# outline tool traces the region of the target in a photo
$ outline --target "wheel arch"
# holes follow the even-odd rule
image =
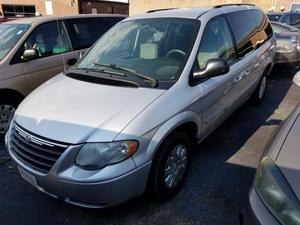
[[[267,74],[265,75],[269,76],[271,72],[273,67],[272,63],[268,63],[270,64],[267,64],[266,68],[264,69],[263,74]]]
[[[163,124],[156,132],[153,136],[151,141],[148,146],[147,151],[148,156],[152,159],[156,156],[160,148],[164,143],[167,139],[169,137],[175,133],[180,131],[186,133],[189,137],[191,140],[192,144],[198,143],[197,142],[197,141],[199,134],[201,122],[200,117],[194,112],[184,112],[177,115]]]
[[[1,100],[5,99],[10,98],[14,99],[19,103],[26,97],[24,96],[19,92],[15,90],[11,89],[0,89],[0,100]]]

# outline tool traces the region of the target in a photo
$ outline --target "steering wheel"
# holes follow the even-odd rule
[[[168,52],[166,56],[169,57],[173,54],[173,55],[176,54],[178,55],[179,53],[181,57],[183,57],[187,54],[183,51],[178,49],[173,49],[169,51]],[[176,59],[178,58],[176,57],[172,57]]]

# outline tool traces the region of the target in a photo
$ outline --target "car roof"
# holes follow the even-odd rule
[[[82,14],[78,15],[62,16],[43,16],[33,17],[19,18],[12,20],[10,20],[3,23],[8,24],[33,24],[37,22],[46,22],[61,19],[65,19],[82,18],[86,18],[105,17],[122,17],[126,18],[127,17],[126,15],[116,14]]]
[[[267,15],[282,15],[287,14],[287,12],[268,12]]]
[[[222,5],[206,7],[184,8],[173,8],[167,9],[151,10],[145,13],[128,17],[126,20],[142,19],[149,18],[165,18],[169,17],[174,18],[180,18],[197,19],[202,15],[207,12],[214,10],[221,10],[225,13],[228,12],[244,10],[253,8],[258,9],[257,7],[245,4],[238,4],[236,5],[232,4],[228,4],[226,5]]]
[[[279,15],[294,14],[299,14],[299,12],[297,11],[290,11],[288,12],[270,12],[266,14],[269,15]]]

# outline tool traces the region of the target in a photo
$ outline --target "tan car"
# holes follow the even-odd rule
[[[54,17],[38,17],[26,18],[14,20],[0,24],[0,121],[0,135],[6,132],[13,116],[16,108],[23,98],[31,92],[35,88],[55,75],[61,72],[69,66],[75,64],[80,54],[92,45],[103,34],[114,25],[126,17],[122,15],[75,15],[77,16]]]

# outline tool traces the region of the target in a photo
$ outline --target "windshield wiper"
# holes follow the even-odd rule
[[[94,62],[94,65],[103,67],[107,67],[113,69],[119,70],[120,71],[127,72],[136,77],[146,80],[150,81],[152,83],[152,87],[156,87],[158,84],[159,83],[158,80],[155,79],[145,75],[141,74],[136,71],[132,69],[127,68],[119,66],[115,64],[103,64],[98,62]]]
[[[103,73],[107,73],[120,76],[124,76],[124,74],[110,71],[105,71],[104,69],[100,68],[90,68],[82,67],[78,67],[74,69],[79,70],[83,70],[89,72],[96,72]]]

